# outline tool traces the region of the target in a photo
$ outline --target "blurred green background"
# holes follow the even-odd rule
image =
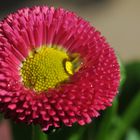
[[[75,125],[71,128],[65,127],[53,133],[48,134],[47,139],[45,134],[41,133],[42,132],[38,133],[38,128],[34,128],[37,130],[35,134],[32,134],[31,129],[33,128],[27,126],[23,124],[16,124],[7,120],[2,119],[0,122],[0,140],[46,140],[44,139],[53,140],[58,140],[56,139],[65,140],[140,140],[140,26],[140,0],[0,0],[0,20],[10,13],[15,11],[20,8],[25,7],[30,7],[36,5],[46,5],[58,7],[62,7],[75,12],[82,17],[87,20],[98,29],[102,32],[102,34],[106,37],[108,41],[115,50],[121,60],[122,80],[119,93],[114,102],[112,107],[108,108],[106,111],[102,111],[100,117],[93,119],[92,123],[82,127]],[[32,135],[35,135],[34,138],[32,138]]]

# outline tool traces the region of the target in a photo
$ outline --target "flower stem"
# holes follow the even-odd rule
[[[103,118],[102,119],[101,123],[100,124],[99,131],[98,131],[96,140],[108,140],[108,136],[110,132],[111,127],[115,120],[117,116],[118,103],[118,99],[116,98],[113,103],[112,107],[110,109],[109,107],[105,114]]]
[[[33,135],[32,140],[48,140],[47,135],[41,131],[41,130],[39,126],[34,126],[33,124],[32,128],[33,134],[32,132]]]

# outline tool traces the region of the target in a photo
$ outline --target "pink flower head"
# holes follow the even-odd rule
[[[18,122],[24,122],[28,124],[39,124],[44,131],[48,130],[50,126],[55,127],[60,127],[61,122],[67,126],[72,126],[72,124],[76,122],[81,125],[91,122],[91,118],[99,116],[99,111],[104,109],[108,106],[110,106],[117,92],[120,80],[120,72],[118,63],[114,51],[96,29],[93,27],[86,21],[72,12],[67,11],[61,8],[56,10],[52,7],[42,6],[44,7],[35,7],[22,9],[13,14],[11,14],[0,23],[0,111],[4,113],[6,117],[11,118]]]

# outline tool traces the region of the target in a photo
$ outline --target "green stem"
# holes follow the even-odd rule
[[[10,121],[11,123],[10,122],[11,126],[13,140],[31,140],[32,138],[32,127],[27,125],[23,123],[16,123],[12,121]]]
[[[111,136],[112,140],[120,140],[122,137],[131,126],[138,118],[139,120],[140,114],[140,92],[138,92],[138,93],[134,98],[132,102],[124,113],[121,119],[117,125],[117,127],[113,132]]]
[[[33,133],[32,138],[32,140],[48,140],[47,135],[41,131],[40,127],[38,126],[34,126],[33,124],[32,129]]]
[[[68,139],[69,140],[81,140],[83,134],[85,130],[86,129],[82,127],[78,130],[79,131],[71,135]]]
[[[103,118],[100,124],[99,131],[98,131],[96,140],[108,140],[108,136],[110,132],[110,129],[113,123],[115,118],[116,118],[117,114],[118,104],[118,99],[116,98],[113,103],[112,107],[107,110],[104,117]]]

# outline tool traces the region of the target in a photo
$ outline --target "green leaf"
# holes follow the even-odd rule
[[[130,128],[133,124],[133,123],[139,119],[140,115],[140,92],[138,92],[131,103],[126,110],[122,116],[120,121],[121,122],[117,123],[117,128],[113,131],[115,132],[111,133],[111,140],[120,140],[123,136]]]
[[[121,90],[123,86],[126,79],[126,72],[125,67],[120,59],[118,59],[119,61],[120,69],[121,75],[120,88]]]
[[[132,62],[130,63],[129,63],[125,65],[126,75],[127,75],[126,78],[124,85],[121,88],[120,94],[121,96],[119,98],[119,107],[120,107],[119,111],[122,115],[124,112],[124,110],[126,110],[132,100],[140,90],[140,62]]]

